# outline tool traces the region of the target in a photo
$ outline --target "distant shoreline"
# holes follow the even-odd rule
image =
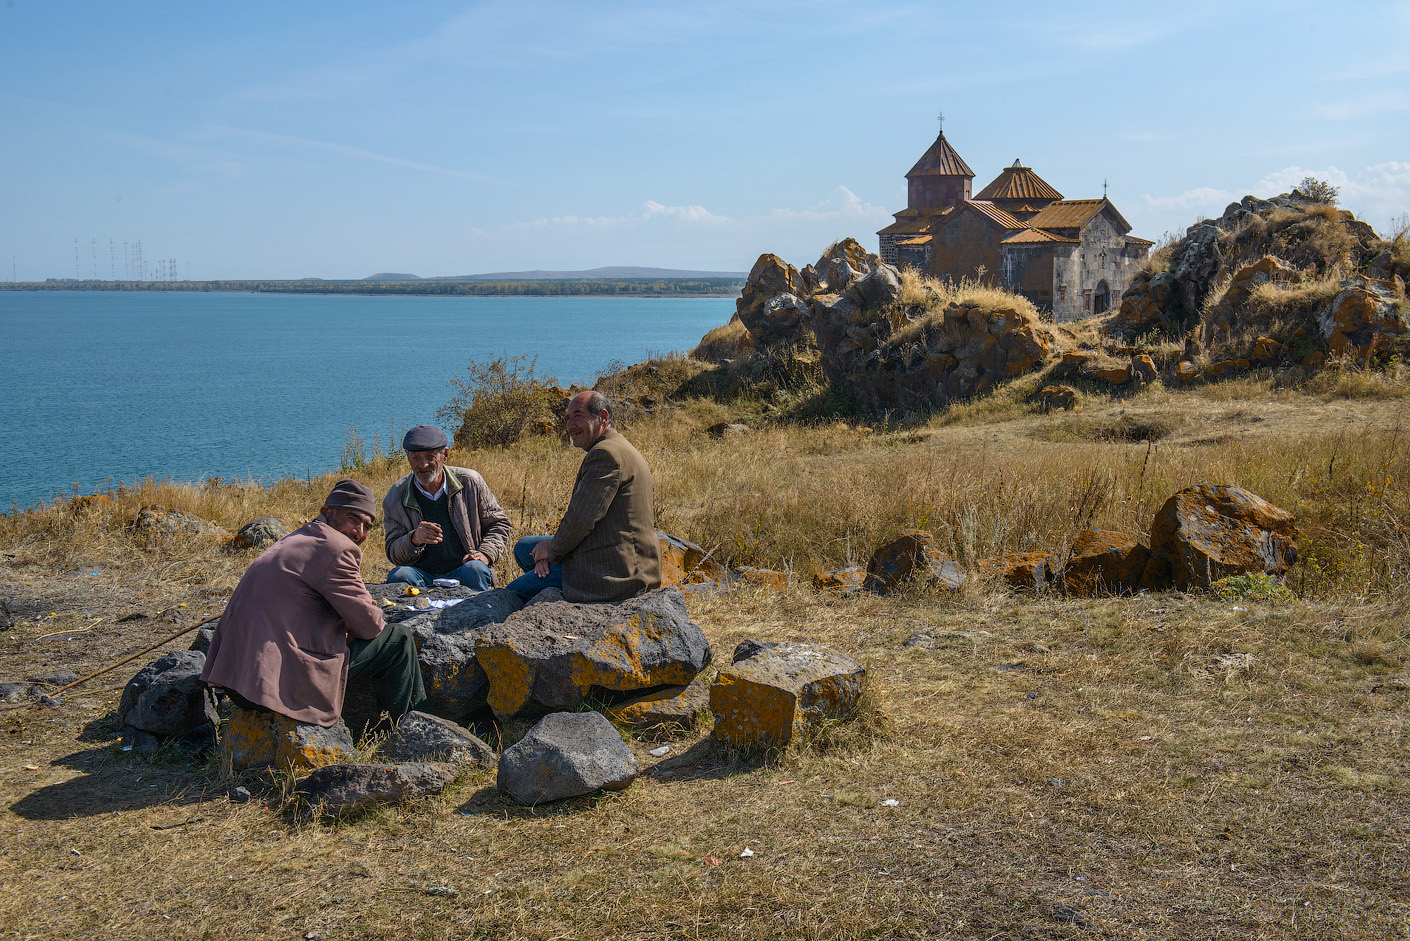
[[[337,281],[311,280],[116,281],[52,279],[41,282],[0,282],[0,291],[145,292],[296,294],[323,295],[458,297],[468,296],[599,297],[686,297],[725,298],[738,295],[744,286],[744,278],[644,278],[640,279],[563,279],[490,281],[480,280],[443,280]]]

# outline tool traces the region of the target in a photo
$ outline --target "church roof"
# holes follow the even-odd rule
[[[998,199],[1019,199],[1044,201],[1061,200],[1063,195],[1047,183],[1029,168],[1021,165],[1020,161],[1016,159],[1013,165],[1004,169],[999,176],[972,198],[977,199],[993,200]]]
[[[1001,244],[1015,245],[1024,244],[1078,244],[1081,240],[1037,229],[1030,228],[1002,240]]]
[[[929,244],[932,240],[932,236],[927,234],[913,238],[900,241],[895,244],[899,246],[903,245],[910,246]]]
[[[1006,229],[1022,229],[1026,227],[1024,223],[1019,221],[1012,215],[988,202],[970,200],[961,205],[960,212],[968,209],[976,211],[985,216],[998,225]]]
[[[1106,198],[1087,200],[1062,200],[1052,203],[1027,222],[1034,228],[1050,229],[1081,228],[1103,210],[1109,210],[1122,228],[1122,233],[1129,232],[1131,226]]]
[[[942,131],[933,143],[906,175],[907,178],[919,175],[959,176],[973,178],[974,173],[945,138]]]

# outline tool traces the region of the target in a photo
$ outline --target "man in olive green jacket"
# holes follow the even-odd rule
[[[554,536],[525,537],[515,545],[515,558],[526,573],[508,585],[526,599],[546,587],[561,587],[567,602],[620,602],[661,585],[660,544],[655,530],[652,477],[646,462],[633,445],[611,427],[611,406],[601,392],[589,391],[575,396],[569,405],[566,424],[571,443],[585,452],[567,510]]]

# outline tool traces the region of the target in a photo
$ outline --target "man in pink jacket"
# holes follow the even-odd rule
[[[339,718],[348,677],[370,676],[380,705],[394,720],[424,704],[425,694],[413,637],[401,624],[388,626],[361,578],[361,546],[375,518],[376,503],[370,489],[353,479],[338,481],[315,520],[273,544],[249,567],[228,602],[218,624],[201,677],[209,685],[223,688],[238,706],[275,712],[301,722],[331,727]]]

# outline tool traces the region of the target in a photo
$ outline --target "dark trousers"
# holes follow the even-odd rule
[[[354,640],[349,643],[348,680],[366,676],[371,680],[379,706],[388,713],[394,722],[410,711],[419,710],[425,705],[426,697],[414,639],[410,632],[401,624],[389,624],[372,640]]]

